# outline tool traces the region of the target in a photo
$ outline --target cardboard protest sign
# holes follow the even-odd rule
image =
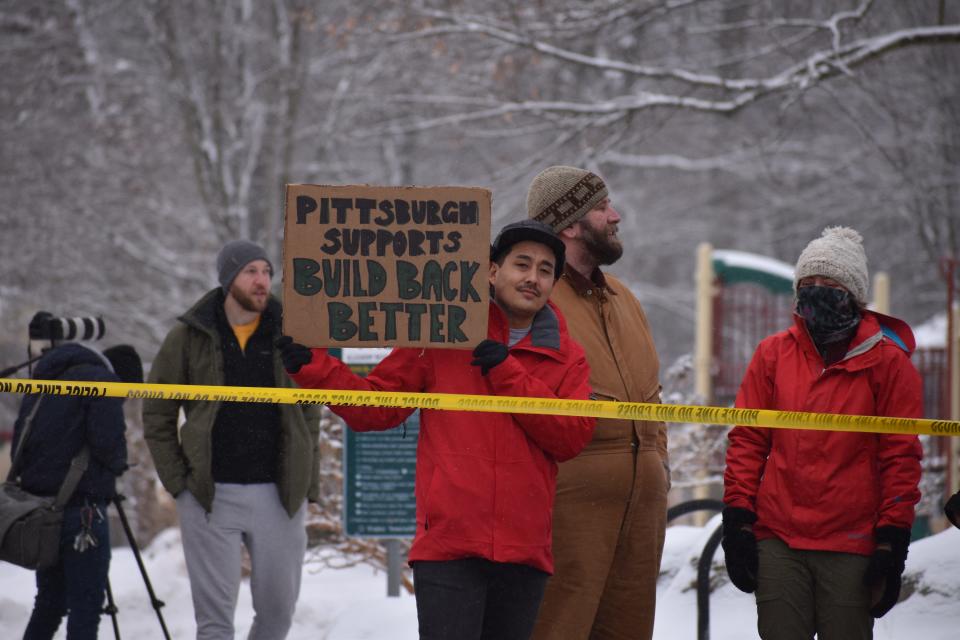
[[[284,333],[305,345],[319,347],[421,346],[439,348],[472,348],[486,337],[489,293],[488,278],[491,194],[487,189],[468,187],[418,187],[338,186],[291,184],[286,189],[283,273]]]

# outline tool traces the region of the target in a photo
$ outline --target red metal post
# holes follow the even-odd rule
[[[954,338],[953,315],[955,288],[955,275],[960,261],[946,257],[941,259],[940,266],[941,276],[946,280],[947,290],[947,330],[946,353],[946,383],[944,387],[947,392],[947,417],[952,418],[950,404],[950,391],[952,382],[953,368],[959,363],[954,363],[952,356],[953,352],[952,345]],[[953,459],[953,447],[947,446],[947,465],[946,484],[948,491],[953,487],[953,476],[957,471],[957,461]]]

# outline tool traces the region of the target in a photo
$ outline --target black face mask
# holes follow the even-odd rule
[[[797,290],[796,312],[803,318],[813,340],[818,347],[843,341],[852,337],[861,319],[860,309],[850,293],[846,290],[820,286],[807,286]]]

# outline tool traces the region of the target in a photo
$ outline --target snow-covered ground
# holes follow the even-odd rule
[[[362,565],[345,569],[321,569],[308,563],[304,568],[303,587],[290,640],[412,640],[418,637],[414,597],[386,598],[386,576]],[[960,618],[960,531],[952,529],[912,544],[905,577],[911,594],[875,626],[876,640],[890,640],[915,637],[927,640],[957,639]],[[668,529],[658,600],[655,637],[659,640],[696,639],[695,579],[697,554],[718,522],[717,517],[704,528],[675,526]],[[168,530],[142,553],[157,596],[167,604],[162,610],[172,638],[192,638],[195,632],[187,578],[177,530]],[[110,578],[119,610],[118,618],[122,637],[144,640],[163,637],[131,551],[115,548]],[[712,640],[756,639],[754,598],[741,593],[724,580],[711,597],[711,636]],[[28,618],[35,589],[32,573],[7,564],[0,564],[0,638],[19,638]],[[253,615],[247,584],[241,590],[236,620],[238,637],[245,637]],[[100,638],[114,637],[108,617],[102,618]],[[57,638],[65,637],[63,625]]]
[[[956,640],[960,635],[960,532],[952,528],[939,534],[912,543],[907,559],[903,593],[911,592],[889,613],[874,623],[875,640],[900,640],[908,638],[923,638],[927,640]],[[720,521],[717,515],[705,528],[676,526],[668,529],[658,593],[655,639],[662,640],[696,639],[696,565],[700,550]],[[737,590],[723,575],[723,583],[713,591],[710,601],[710,640],[745,640],[758,639],[754,598]],[[722,550],[718,549],[714,562],[715,568],[722,563]]]

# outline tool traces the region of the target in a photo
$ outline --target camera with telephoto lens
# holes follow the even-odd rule
[[[102,339],[105,333],[105,325],[102,318],[90,316],[86,317],[58,317],[46,311],[40,311],[35,314],[29,325],[29,340],[34,341],[49,341],[53,343],[63,341],[94,341]]]
[[[5,378],[15,373],[24,367],[28,367],[29,375],[33,374],[32,364],[38,360],[49,350],[54,348],[61,342],[96,341],[102,339],[105,334],[105,325],[102,318],[93,316],[83,317],[58,317],[46,311],[39,311],[32,317],[28,328],[29,338],[27,346],[28,361],[0,370],[0,378]]]

